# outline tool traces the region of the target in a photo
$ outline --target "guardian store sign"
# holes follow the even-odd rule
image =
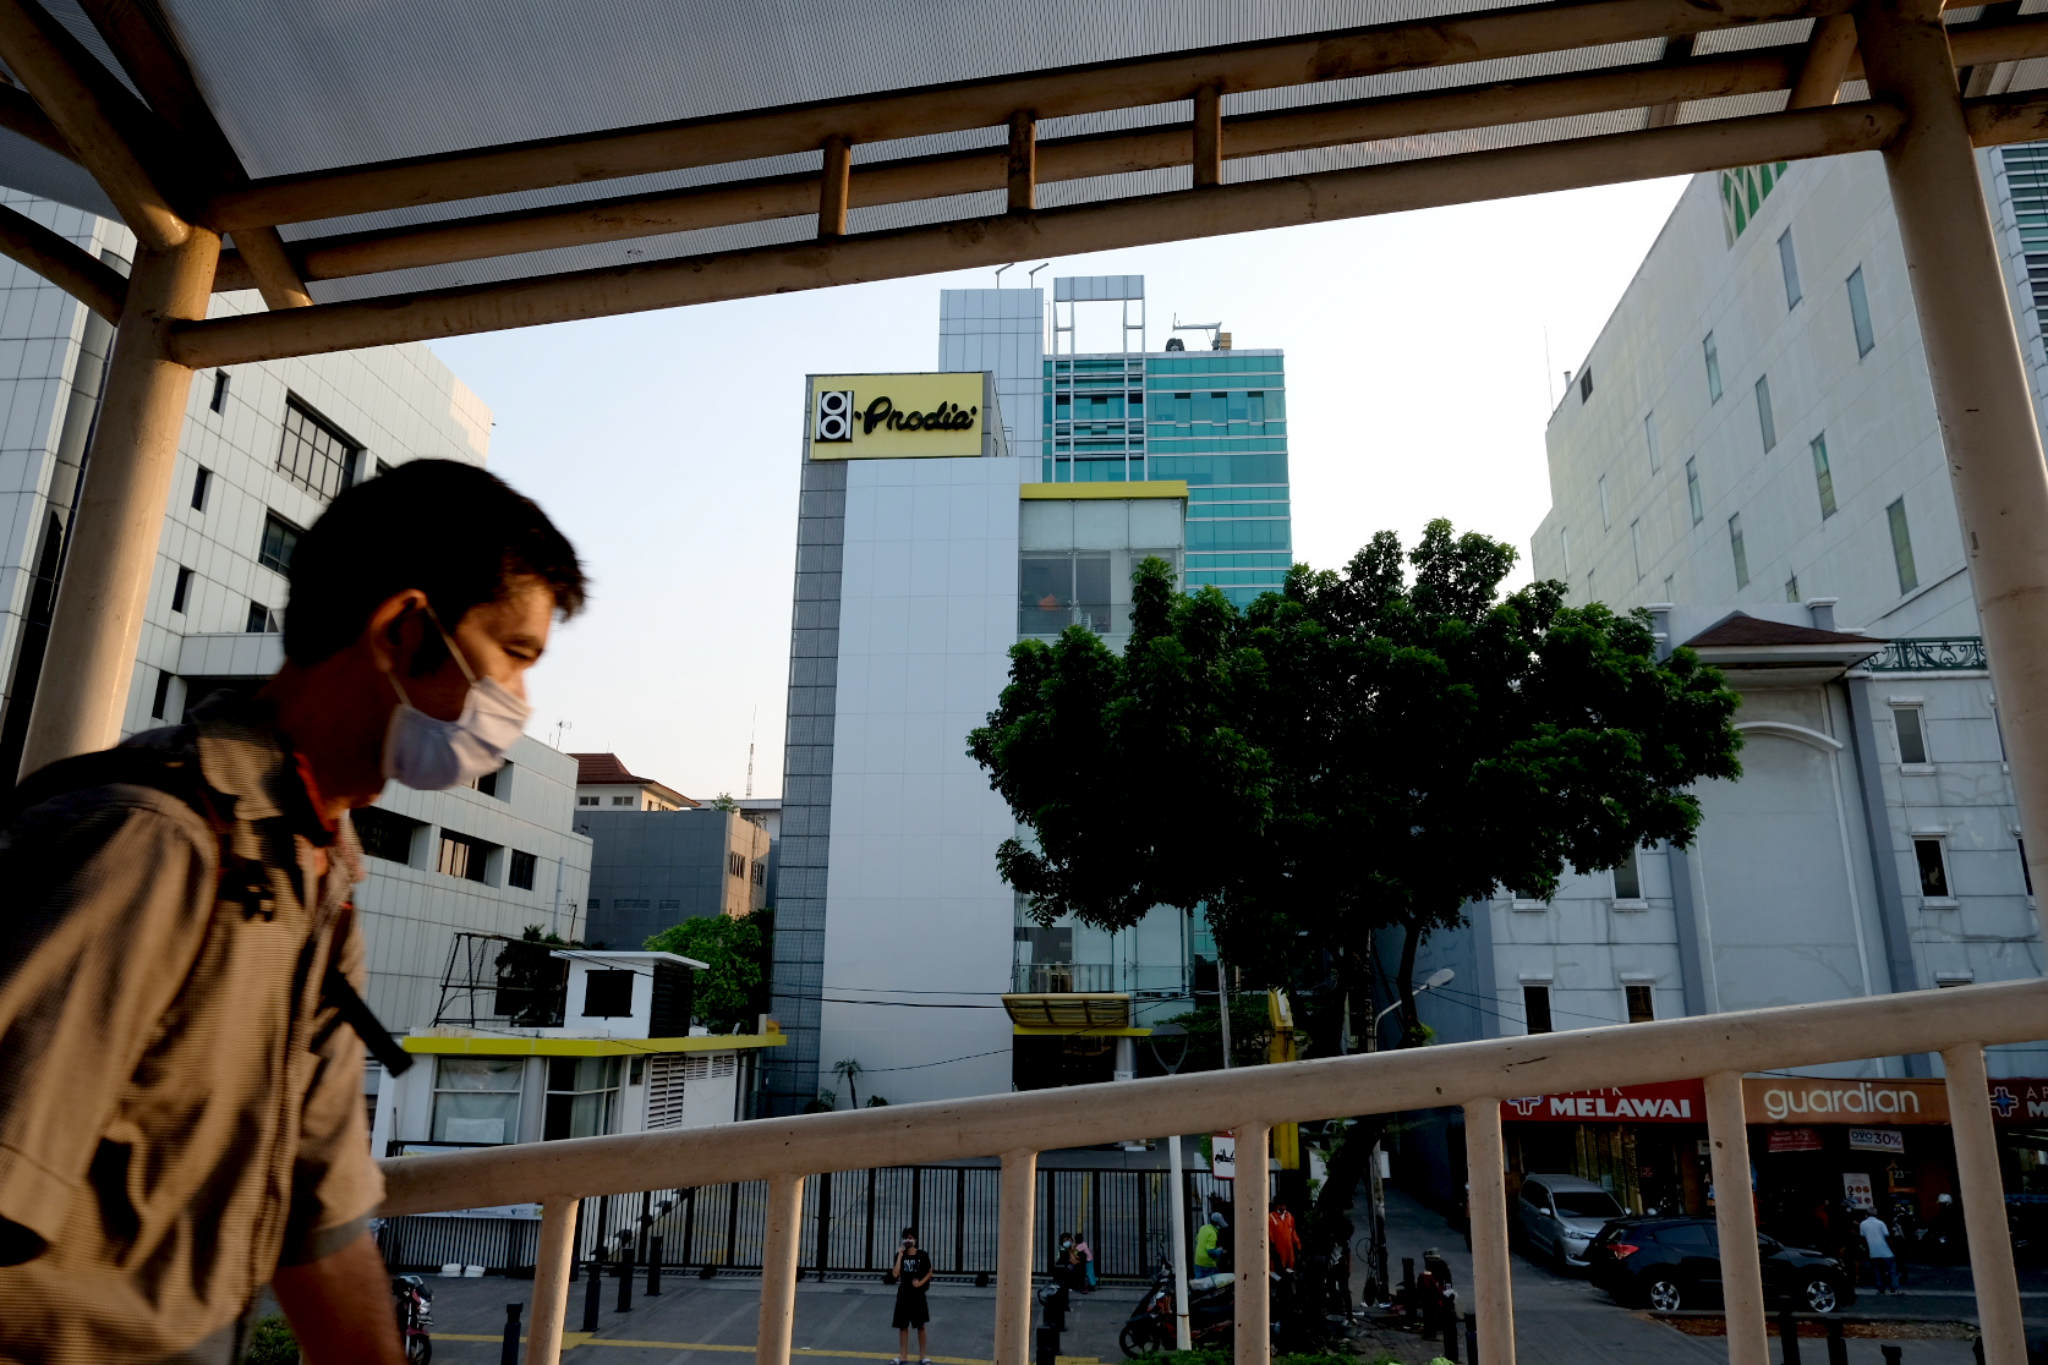
[[[1949,1117],[1946,1088],[1942,1081],[1828,1079],[1785,1076],[1749,1076],[1743,1080],[1745,1106],[1750,1123],[1810,1125],[1815,1124],[1841,1124],[1861,1127],[1947,1124]]]
[[[973,457],[986,455],[992,405],[985,373],[811,375],[808,403],[808,458],[817,461],[890,458]]]

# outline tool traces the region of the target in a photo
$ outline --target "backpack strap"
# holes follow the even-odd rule
[[[131,785],[161,791],[183,802],[203,818],[214,835],[218,851],[217,899],[239,904],[245,919],[275,919],[275,897],[265,865],[234,852],[233,820],[222,808],[219,796],[205,780],[196,756],[167,746],[126,744],[60,760],[30,774],[0,804],[0,827],[11,827],[25,812],[68,793],[115,785]],[[414,1059],[381,1024],[341,970],[331,964],[323,983],[323,994],[384,1068],[395,1077],[409,1068]]]

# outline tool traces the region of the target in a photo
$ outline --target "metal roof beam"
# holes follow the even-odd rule
[[[1646,109],[1645,128],[1667,127],[1677,123],[1684,104],[1684,99],[1674,98]],[[1667,64],[1681,65],[1693,59],[1697,42],[1697,35],[1686,34],[1666,39],[1663,59]]]
[[[315,220],[816,150],[835,134],[858,144],[1005,125],[1016,109],[1032,109],[1039,120],[1186,100],[1208,85],[1224,95],[1417,69],[1670,37],[1754,23],[1846,12],[1850,0],[1723,0],[1709,7],[1692,0],[1560,0],[1549,3],[1421,21],[1404,22],[602,132],[268,179],[216,196],[205,217],[220,230]]]
[[[1788,108],[1797,109],[1820,107],[1833,104],[1838,100],[1841,85],[1857,52],[1857,38],[1854,19],[1844,14],[1817,19],[1808,41],[1805,57],[1788,101]]]
[[[127,286],[124,276],[62,235],[15,210],[0,205],[0,252],[46,279],[112,323],[120,322]]]
[[[1788,89],[1811,62],[1811,47],[1787,46],[1682,60],[1237,115],[1224,120],[1223,156],[1232,159],[1635,108],[1676,109],[1685,102]],[[318,281],[799,216],[818,210],[819,176],[800,173],[727,182],[655,194],[622,196],[381,230],[302,239],[292,245],[307,280]],[[1010,160],[1001,146],[954,153],[859,163],[850,168],[851,208],[1005,189]],[[1134,130],[1035,141],[1034,185],[1185,165],[1193,156],[1189,125],[1174,123]],[[1992,27],[1956,31],[1951,37],[1960,60],[1994,61],[2048,55],[2048,17],[2031,17]],[[215,288],[242,289],[254,282],[246,265],[227,254]]]
[[[157,116],[188,142],[192,161],[209,180],[208,191],[244,185],[249,181],[240,160],[202,96],[188,63],[165,17],[151,0],[78,0]],[[274,227],[252,227],[236,232],[235,241],[244,268],[270,308],[302,307],[313,302]]]
[[[180,323],[173,330],[172,352],[180,363],[198,368],[591,318],[752,296],[912,276],[1021,259],[1075,254],[1682,174],[1764,161],[1793,160],[1875,149],[1895,132],[1902,116],[1890,106],[1862,103],[1825,109],[1709,122],[1114,200],[1107,202],[716,254],[268,314]]]
[[[170,249],[188,240],[192,229],[143,157],[139,144],[154,124],[152,117],[96,59],[32,0],[0,0],[0,58],[17,76],[83,164],[105,190],[138,240],[156,249]]]

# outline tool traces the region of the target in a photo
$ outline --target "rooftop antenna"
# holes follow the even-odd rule
[[[1209,335],[1211,349],[1215,349],[1216,340],[1222,326],[1221,322],[1180,324],[1176,313],[1171,329],[1176,332],[1183,331],[1206,331]]]
[[[996,288],[1001,289],[1001,277],[1004,271],[1013,267],[1015,263],[1010,263],[995,269]]]
[[[1035,275],[1049,266],[1051,262],[1047,261],[1031,269],[1027,274],[1027,287],[1035,287]]]
[[[749,754],[744,792],[744,796],[750,799],[752,794],[755,760],[755,735],[758,719],[758,703],[753,710],[753,718],[750,722]]]
[[[566,720],[559,720],[556,725],[553,747],[561,751],[565,732],[573,728],[573,723]]]

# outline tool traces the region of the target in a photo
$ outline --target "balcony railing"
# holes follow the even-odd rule
[[[418,1156],[386,1163],[386,1216],[529,1202],[544,1207],[526,1362],[550,1365],[559,1360],[578,1205],[582,1196],[765,1179],[768,1183],[756,1365],[789,1365],[804,1181],[813,1173],[997,1155],[1001,1159],[994,1365],[1028,1365],[1037,1159],[1041,1150],[1234,1128],[1240,1152],[1264,1152],[1275,1123],[1461,1105],[1465,1118],[1479,1358],[1489,1365],[1513,1365],[1514,1347],[1500,1103],[1510,1097],[1703,1077],[1714,1184],[1724,1191],[1750,1187],[1743,1073],[1933,1051],[1943,1056],[1966,1235],[1985,1353],[1989,1365],[2025,1365],[2026,1352],[1982,1047],[2048,1038],[2048,980],[1968,987],[1118,1083],[681,1130]],[[1754,1205],[1744,1197],[1716,1201],[1729,1358],[1736,1365],[1769,1365]],[[1235,1287],[1235,1359],[1242,1365],[1266,1365],[1270,1358],[1266,1180],[1238,1179],[1233,1185],[1238,1272]]]
[[[1873,672],[1986,670],[1988,665],[1982,637],[1927,637],[1895,639],[1887,643],[1881,652],[1869,660],[1865,666]]]
[[[1120,988],[1115,984],[1116,970],[1112,963],[1017,963],[1015,967],[1015,990],[1019,993],[1111,992]]]

